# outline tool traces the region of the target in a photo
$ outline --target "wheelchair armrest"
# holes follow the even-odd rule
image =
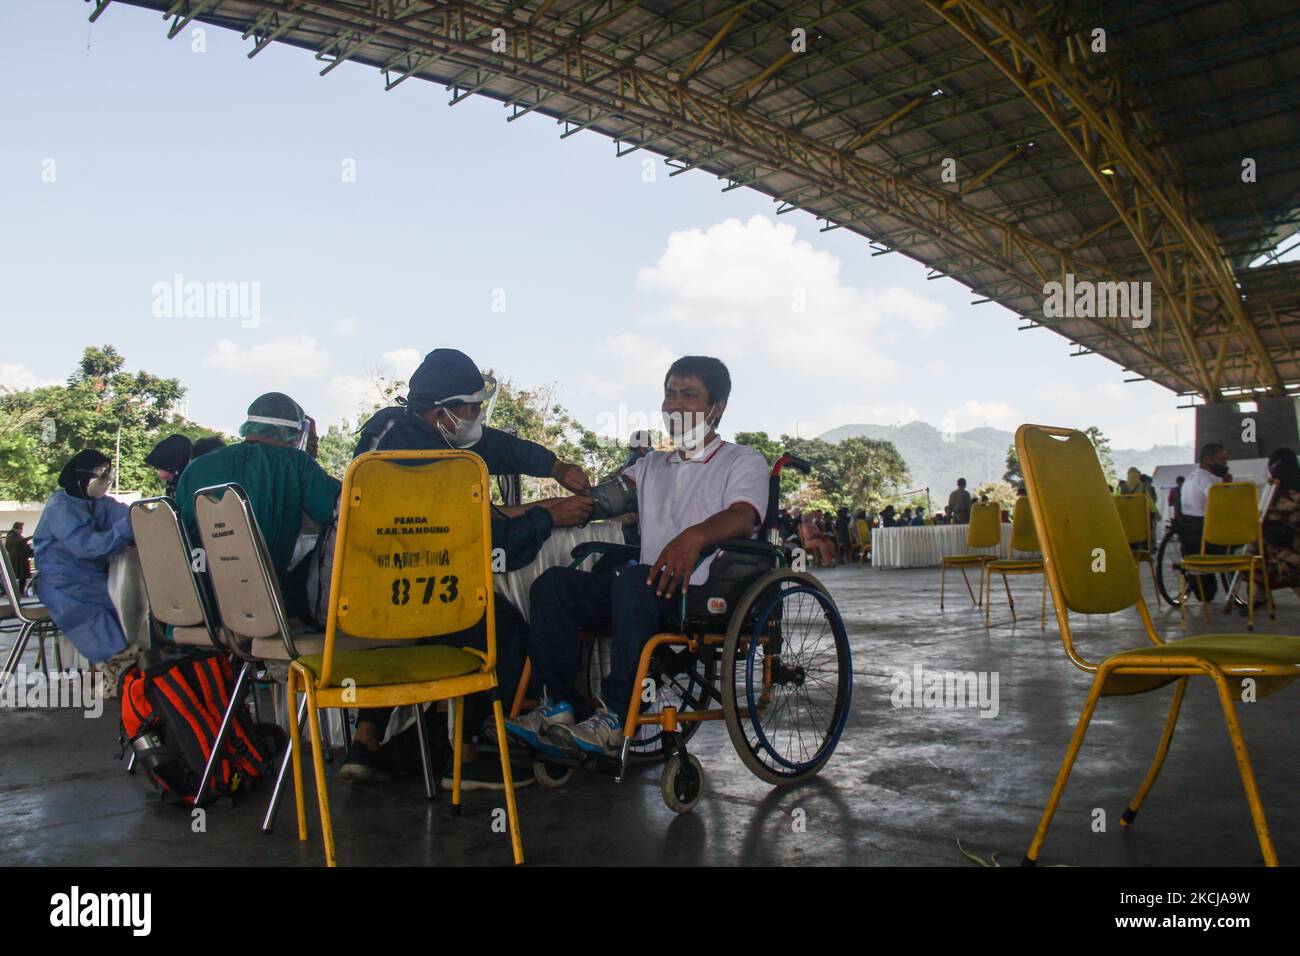
[[[596,554],[609,556],[618,561],[638,561],[641,550],[637,546],[619,543],[602,541],[587,541],[579,544],[572,549],[570,553],[572,559],[570,567],[576,567],[589,557]]]
[[[779,564],[785,564],[785,553],[783,549],[766,541],[755,539],[731,539],[706,549],[701,554],[701,560],[714,552],[728,552],[757,555],[776,558]]]

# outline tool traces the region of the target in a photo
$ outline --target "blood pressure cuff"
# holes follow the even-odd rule
[[[637,511],[637,499],[634,484],[625,476],[619,476],[592,487],[589,493],[595,504],[589,520],[609,519]]]

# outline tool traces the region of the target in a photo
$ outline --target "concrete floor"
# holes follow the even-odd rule
[[[1022,578],[1012,586],[1028,619],[1013,627],[1004,602],[995,592],[993,628],[988,631],[957,580],[945,613],[938,610],[938,571],[878,571],[855,567],[822,571],[851,632],[855,677],[852,713],[841,746],[818,779],[797,788],[775,791],[748,774],[719,724],[704,726],[691,745],[707,772],[705,797],[693,813],[679,817],[662,805],[657,768],[638,768],[623,784],[580,774],[564,790],[522,789],[519,803],[527,860],[533,864],[736,865],[974,865],[956,845],[1009,866],[1018,863],[1030,840],[1091,679],[1066,660],[1051,613],[1046,631],[1037,626],[1038,578]],[[146,781],[128,776],[116,760],[117,718],[85,720],[77,710],[0,711],[0,864],[125,864],[320,865],[324,855],[313,809],[309,843],[296,840],[291,802],[286,802],[273,835],[259,832],[265,793],[251,793],[237,807],[209,809],[206,833],[194,833],[186,809],[145,803]],[[1043,852],[1042,862],[1100,866],[1257,865],[1262,861],[1220,711],[1208,680],[1193,681],[1168,763],[1133,830],[1121,829],[1118,818],[1149,765],[1172,691],[1102,701]],[[341,864],[508,864],[509,838],[491,830],[491,810],[505,803],[498,794],[467,793],[464,817],[451,818],[449,796],[428,804],[418,778],[404,778],[382,787],[355,788],[338,779],[336,760],[330,789]],[[1238,709],[1282,863],[1300,864],[1300,812],[1293,796],[1300,786],[1294,689]],[[928,671],[995,671],[999,674],[1000,712],[987,720],[972,709],[895,709],[890,676],[918,664]],[[1145,644],[1133,613],[1076,620],[1076,634],[1095,655]],[[1261,630],[1300,633],[1300,603],[1289,593],[1279,598],[1278,621],[1260,620]],[[1244,619],[1216,611],[1213,627],[1190,614],[1188,633],[1244,630]],[[1164,608],[1156,618],[1167,639],[1178,636],[1178,615]],[[1095,807],[1106,811],[1106,832],[1094,832]]]

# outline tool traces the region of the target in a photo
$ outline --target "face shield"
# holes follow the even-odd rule
[[[449,428],[440,423],[436,427],[452,448],[468,448],[480,441],[483,426],[490,418],[498,393],[498,385],[494,378],[486,376],[483,388],[474,393],[450,396],[439,402],[436,407],[441,408],[454,421],[454,427]],[[478,405],[478,413],[472,418],[464,419],[451,410],[449,406]]]
[[[112,487],[116,478],[115,470],[110,465],[104,465],[87,474],[89,475],[85,485],[87,498],[96,499],[105,496]]]
[[[285,444],[305,450],[309,434],[311,419],[307,417],[296,420],[250,414],[246,416],[245,422],[260,425],[272,426],[293,433],[284,436]]]

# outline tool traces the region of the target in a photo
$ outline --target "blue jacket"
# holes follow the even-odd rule
[[[423,418],[406,408],[395,406],[377,411],[362,427],[353,456],[377,449],[447,449],[451,447],[437,429],[427,424]],[[535,442],[517,437],[486,425],[479,441],[468,450],[482,457],[491,475],[519,474],[545,478],[549,477],[557,457],[554,452]]]
[[[126,640],[108,592],[109,559],[134,542],[126,505],[108,497],[95,500],[74,498],[61,489],[55,491],[46,503],[33,538],[37,571],[37,594],[58,627],[90,662],[100,662],[126,649]]]
[[[512,571],[530,564],[549,537],[554,525],[549,510],[536,505],[517,517],[509,518],[494,511],[491,520],[492,545],[503,549],[506,557],[506,570]],[[482,457],[491,474],[518,473],[548,477],[556,456],[541,446],[494,429],[484,428],[482,439],[468,450]],[[438,431],[412,412],[400,408],[397,414],[390,417],[391,424],[381,430],[375,443],[367,448],[364,433],[358,454],[371,450],[410,450],[445,449],[449,447]],[[371,421],[388,411],[383,409]]]

